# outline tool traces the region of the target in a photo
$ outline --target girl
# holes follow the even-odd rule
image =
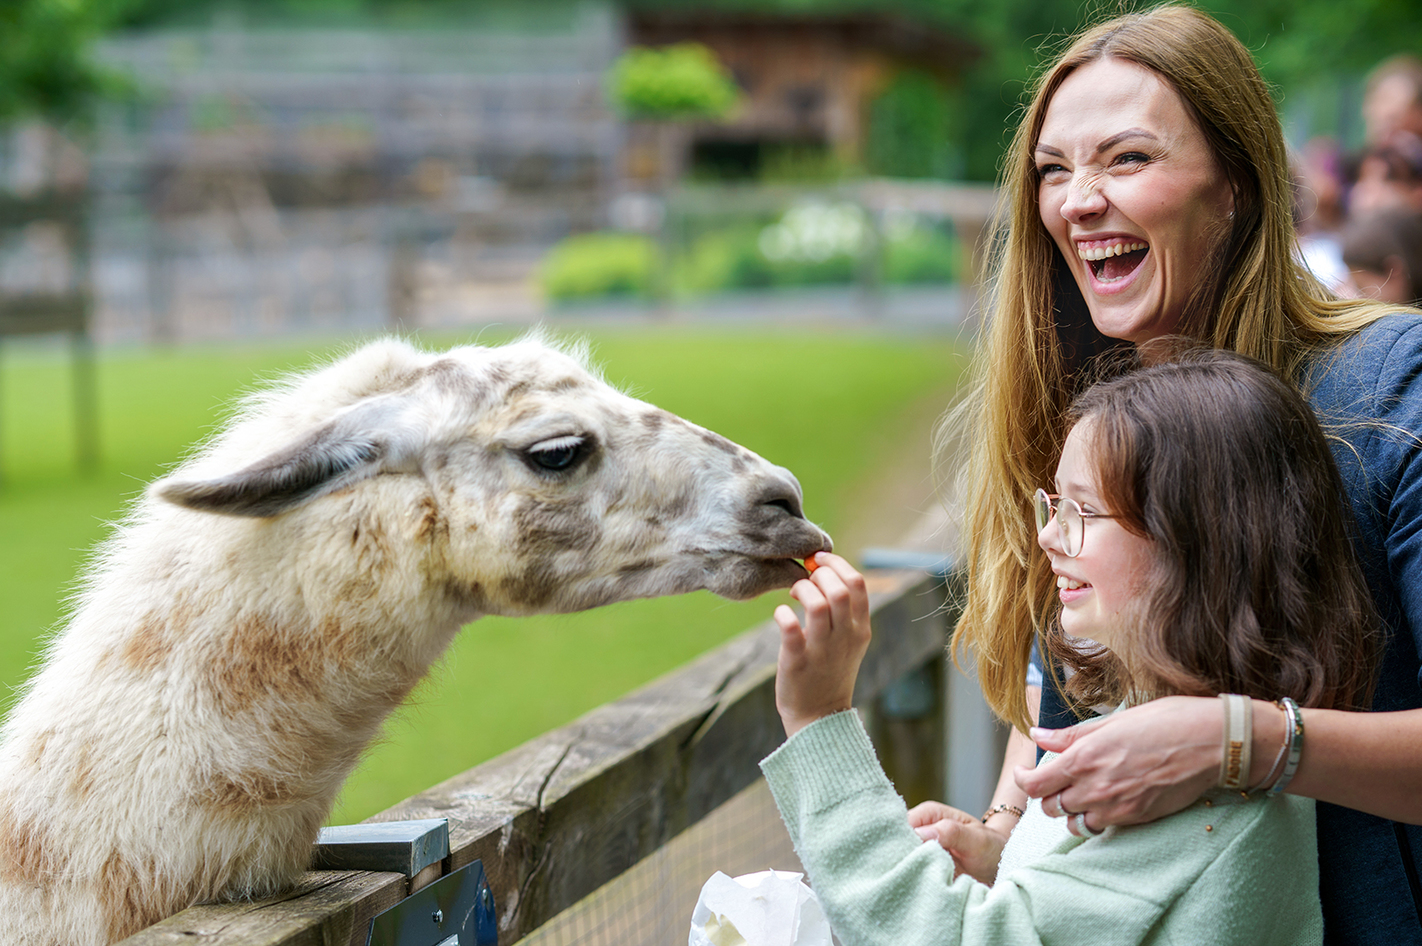
[[[1225,750],[1220,782],[1240,788],[1209,793],[1195,805],[1153,824],[1093,831],[1077,813],[1056,811],[1054,795],[1031,803],[1006,845],[992,886],[956,872],[953,857],[936,843],[921,844],[849,705],[857,668],[870,637],[864,580],[841,558],[821,552],[818,571],[791,591],[806,610],[803,623],[784,605],[774,615],[783,632],[775,692],[789,740],[761,765],[827,915],[845,946],[976,943],[1319,943],[1322,935],[1312,800],[1280,793],[1297,766],[1301,736],[1290,731],[1263,783],[1247,784],[1248,697],[1280,699],[1282,717],[1297,722],[1298,706],[1353,708],[1367,700],[1378,642],[1371,598],[1352,554],[1340,479],[1320,427],[1298,392],[1255,362],[1234,353],[1207,350],[1181,354],[1091,388],[1072,405],[1054,484],[1035,496],[1037,539],[1058,585],[1059,611],[1043,641],[1050,655],[1074,670],[1066,690],[1085,705],[1135,704],[1172,694],[1222,697],[1235,739]]]

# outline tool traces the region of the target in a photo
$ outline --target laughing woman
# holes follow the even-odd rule
[[[1422,704],[1422,318],[1414,311],[1333,299],[1295,260],[1287,155],[1274,104],[1247,49],[1215,20],[1189,7],[1167,6],[1110,20],[1083,32],[1040,77],[1004,165],[1010,224],[998,252],[994,310],[982,362],[969,475],[966,563],[970,592],[954,643],[971,651],[989,703],[1016,728],[987,823],[933,803],[911,814],[919,833],[949,847],[967,871],[990,880],[1002,844],[1030,795],[1083,832],[1152,821],[1193,804],[1220,776],[1224,719],[1220,700],[1176,695],[1064,730],[1079,718],[1060,694],[1058,667],[1047,665],[1036,743],[1059,756],[1033,769],[1037,692],[1026,686],[1035,642],[1057,612],[1057,577],[1037,550],[1026,498],[1047,480],[1067,435],[1066,408],[1102,371],[1102,353],[1175,334],[1258,358],[1304,393],[1332,435],[1362,568],[1388,636],[1370,713],[1314,708],[1301,714],[1308,742],[1287,792],[1317,800],[1321,895],[1329,943],[1422,943]],[[1269,701],[1254,701],[1250,786],[1260,785],[1288,736],[1285,715]]]

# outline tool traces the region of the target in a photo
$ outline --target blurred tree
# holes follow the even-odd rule
[[[904,70],[898,74],[871,104],[864,158],[866,167],[870,174],[906,178],[954,178],[962,175],[961,156],[954,127],[962,97],[953,94],[935,77],[918,70]]]
[[[123,89],[123,81],[92,59],[92,43],[107,29],[119,22],[135,0],[3,0],[0,4],[0,122],[39,116],[59,123],[86,117],[99,98]]]
[[[618,58],[609,72],[609,92],[615,106],[628,117],[639,120],[680,121],[722,118],[729,114],[739,99],[739,90],[730,74],[707,47],[697,43],[682,43],[658,49],[633,48]]]

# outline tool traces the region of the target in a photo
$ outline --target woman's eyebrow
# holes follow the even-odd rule
[[[1099,154],[1112,148],[1127,140],[1138,139],[1146,139],[1154,142],[1159,140],[1155,134],[1147,130],[1139,128],[1130,128],[1117,133],[1105,139],[1096,145],[1093,154]],[[1066,157],[1065,153],[1052,145],[1039,142],[1035,146],[1034,151],[1041,152],[1054,157]]]
[[[1097,152],[1108,150],[1126,140],[1137,138],[1143,138],[1158,142],[1157,136],[1151,132],[1140,128],[1131,128],[1118,133],[1104,140],[1097,145]]]

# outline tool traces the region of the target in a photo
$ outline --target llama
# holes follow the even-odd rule
[[[292,885],[306,868],[316,834],[359,754],[465,623],[483,615],[576,611],[620,600],[705,589],[733,599],[754,596],[805,576],[798,559],[831,546],[827,535],[802,517],[799,485],[788,472],[717,435],[614,390],[587,370],[582,356],[529,339],[498,348],[466,347],[435,355],[385,340],[251,398],[235,421],[198,454],[149,488],[96,557],[68,620],[0,733],[0,943],[76,946],[114,942],[195,902],[263,897]]]

